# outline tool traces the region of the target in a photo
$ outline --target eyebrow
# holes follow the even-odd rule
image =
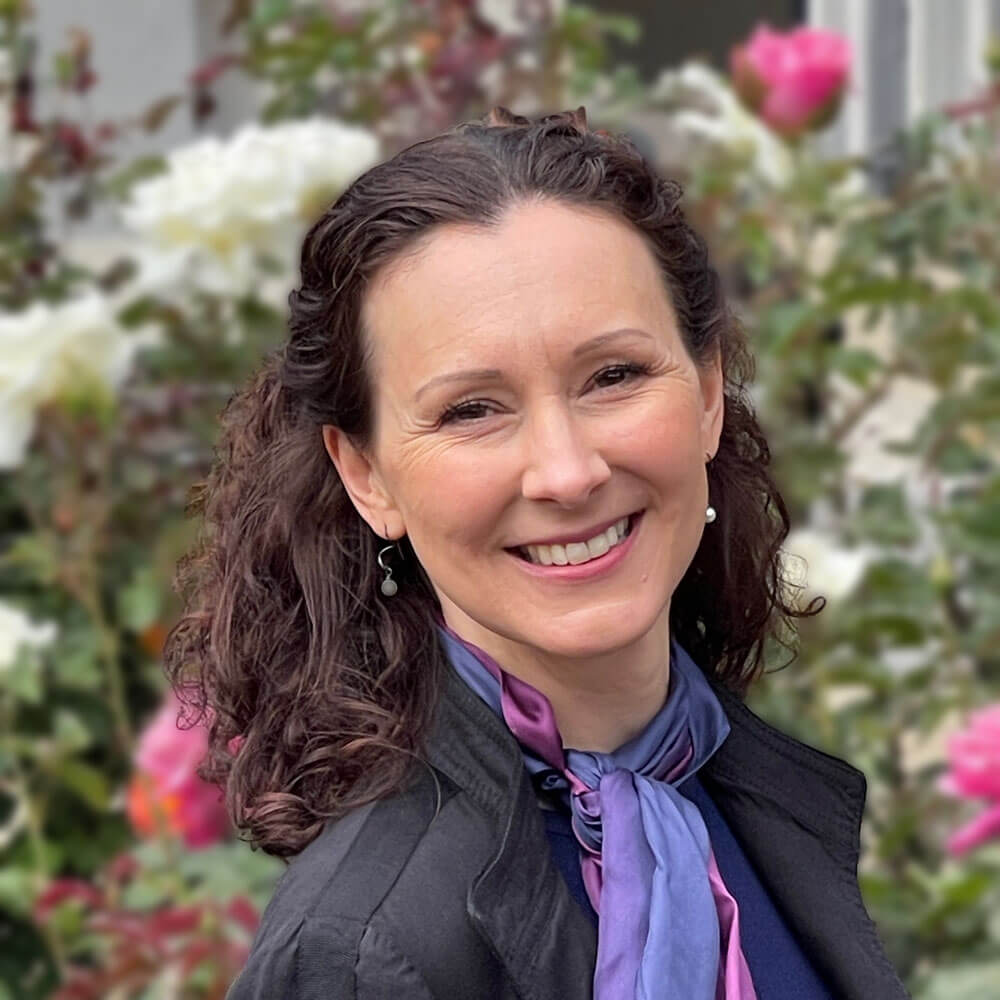
[[[503,372],[499,369],[489,368],[459,370],[432,378],[417,390],[413,399],[418,401],[423,394],[438,384],[470,380],[485,381],[497,381],[503,379]],[[635,337],[644,338],[655,342],[656,338],[648,332],[637,328],[625,327],[601,333],[576,346],[572,352],[574,358],[597,350],[614,341]]]

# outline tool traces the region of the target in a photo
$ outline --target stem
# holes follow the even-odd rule
[[[3,722],[0,733],[4,735],[4,745],[11,772],[10,790],[16,801],[22,801],[25,806],[25,830],[28,840],[33,867],[32,874],[32,895],[37,898],[51,877],[46,860],[42,810],[32,799],[28,780],[23,768],[14,739],[14,712],[8,692],[0,692],[0,718]],[[67,970],[66,950],[61,939],[51,925],[34,923],[34,925],[43,938],[58,968],[60,981],[64,980]]]
[[[86,587],[82,594],[84,604],[90,612],[100,634],[100,652],[109,689],[117,739],[122,754],[127,760],[132,753],[133,735],[125,693],[124,678],[120,661],[120,643],[118,633],[105,615],[100,595],[100,555],[98,547],[106,537],[110,514],[110,505],[106,502],[101,506],[92,537],[95,542],[87,549]],[[111,479],[112,439],[105,433],[101,438],[99,478],[96,488],[100,497],[105,498],[112,496],[113,486]]]
[[[117,632],[107,621],[95,585],[80,591],[77,596],[90,615],[97,628],[100,637],[99,652],[108,686],[117,742],[121,753],[127,759],[131,752],[133,744],[133,734],[126,701],[124,679],[120,661],[120,645]]]

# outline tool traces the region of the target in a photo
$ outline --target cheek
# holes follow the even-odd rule
[[[496,546],[497,523],[511,489],[500,474],[503,464],[454,454],[449,456],[439,455],[432,461],[413,463],[408,476],[404,477],[406,505],[405,515],[408,531],[416,546],[420,539],[432,540],[439,549],[484,549]]]
[[[698,488],[700,470],[704,463],[704,456],[700,446],[700,423],[692,407],[675,400],[668,400],[634,424],[619,439],[646,472],[647,478],[670,485],[672,489]]]

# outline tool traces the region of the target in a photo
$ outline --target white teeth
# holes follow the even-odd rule
[[[628,518],[624,517],[603,532],[586,542],[572,543],[565,545],[530,545],[526,547],[531,562],[544,565],[554,565],[579,564],[601,556],[624,538],[628,523]]]

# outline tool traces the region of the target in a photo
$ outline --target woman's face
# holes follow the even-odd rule
[[[371,452],[362,456],[332,425],[324,428],[325,444],[359,512],[379,535],[407,535],[440,599],[445,619],[458,633],[496,654],[533,652],[572,660],[621,650],[654,630],[666,637],[670,597],[694,556],[704,529],[707,498],[706,457],[717,450],[723,415],[722,377],[718,364],[700,371],[689,356],[652,254],[637,231],[613,217],[551,201],[520,204],[496,230],[451,226],[433,232],[416,256],[382,270],[365,294],[364,313],[373,346],[376,426]],[[513,548],[566,535],[590,539],[615,520],[642,511],[629,537],[592,562],[575,564],[585,550],[567,549],[570,565],[549,567],[528,563]]]

